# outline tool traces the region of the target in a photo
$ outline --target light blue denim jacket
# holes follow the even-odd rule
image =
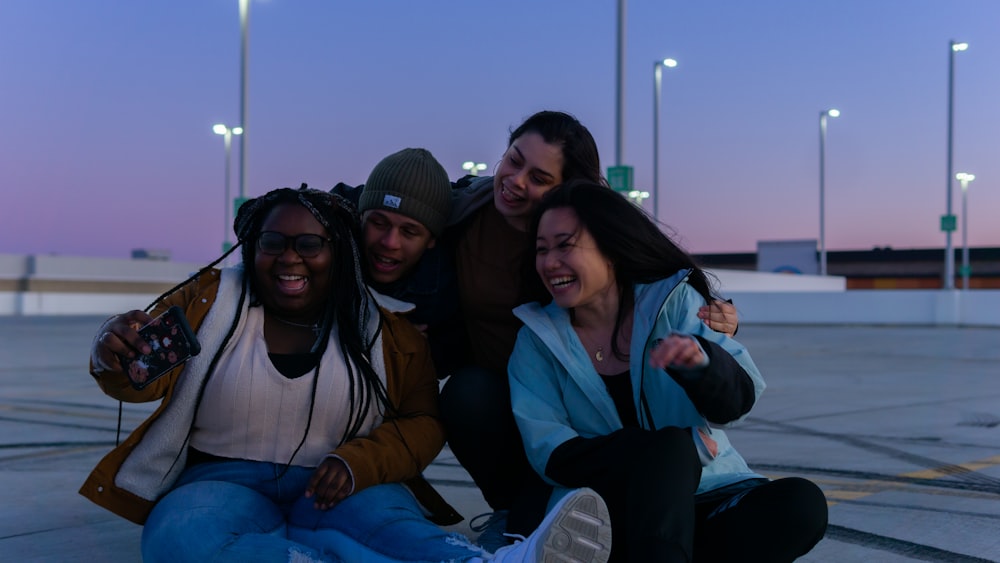
[[[544,474],[550,455],[559,445],[577,436],[590,438],[609,434],[623,426],[613,401],[571,325],[568,311],[552,303],[544,307],[533,302],[516,308],[514,312],[524,322],[508,367],[513,410],[531,465],[541,476],[554,485]],[[655,341],[672,333],[696,335],[718,344],[733,356],[752,378],[756,400],[765,388],[764,381],[745,347],[726,335],[709,329],[696,314],[705,299],[686,281],[689,271],[685,269],[670,277],[648,285],[636,285],[630,368],[634,402],[641,427],[649,429],[650,423],[640,402],[640,390],[644,391],[654,427],[708,427],[708,423],[698,411],[681,386],[666,373],[649,365],[649,353]],[[698,494],[742,480],[762,476],[752,472],[721,429],[711,428],[711,437],[719,445],[716,457],[704,466]]]

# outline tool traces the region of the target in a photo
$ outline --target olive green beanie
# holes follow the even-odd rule
[[[382,209],[402,214],[423,224],[435,237],[439,236],[446,224],[451,208],[451,183],[445,170],[428,150],[420,148],[407,148],[386,157],[375,166],[363,188],[359,201],[359,211],[364,212],[371,209]]]

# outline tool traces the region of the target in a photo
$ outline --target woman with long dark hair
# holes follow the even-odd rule
[[[608,503],[615,540],[611,558],[615,561],[791,561],[809,551],[822,538],[828,519],[823,491],[807,480],[793,477],[771,481],[750,469],[719,427],[746,417],[765,385],[746,348],[726,335],[709,329],[698,317],[699,308],[714,298],[710,278],[637,207],[602,185],[585,182],[565,184],[549,192],[539,205],[531,231],[535,246],[535,268],[552,301],[547,307],[535,302],[514,310],[523,323],[509,366],[512,407],[532,466],[548,483],[563,487],[591,487]]]

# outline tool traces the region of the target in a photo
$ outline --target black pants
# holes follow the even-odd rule
[[[791,561],[807,552],[823,537],[827,523],[827,508],[824,494],[815,484],[800,478],[752,481],[702,495],[695,495],[701,474],[701,466],[688,429],[666,428],[655,431],[627,428],[599,438],[572,440],[557,448],[550,459],[547,472],[551,478],[570,487],[589,486],[603,496],[611,514],[613,539],[611,560],[616,562],[689,561],[711,562],[746,561],[782,562]]]
[[[493,510],[509,510],[507,532],[528,536],[538,526],[543,518],[552,487],[543,481],[529,465],[511,408],[508,378],[477,367],[468,367],[456,371],[445,384],[440,396],[440,409],[450,448],[458,460],[468,472]]]

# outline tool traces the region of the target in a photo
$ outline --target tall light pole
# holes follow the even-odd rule
[[[246,199],[247,148],[248,112],[247,76],[248,72],[248,34],[249,0],[239,0],[239,10],[241,34],[240,90],[240,123],[243,133],[240,137],[240,159],[239,192],[241,202]]]
[[[956,179],[960,181],[962,193],[962,216],[961,220],[962,226],[962,261],[961,274],[963,282],[963,290],[969,290],[970,267],[969,260],[969,250],[967,242],[968,213],[967,204],[967,192],[968,184],[975,180],[975,175],[967,173],[961,172],[955,175]]]
[[[229,127],[224,124],[215,124],[213,127],[213,132],[224,137],[225,152],[225,162],[224,185],[225,198],[224,215],[224,233],[222,249],[225,253],[231,246],[229,241],[230,225],[230,217],[229,212],[232,206],[230,183],[231,157],[231,141],[232,135],[242,135],[243,131],[241,127]]]
[[[677,66],[677,61],[670,58],[665,59],[654,62],[654,108],[653,123],[654,127],[653,142],[653,192],[652,196],[653,214],[655,219],[659,219],[658,213],[659,209],[658,197],[659,191],[659,161],[660,157],[659,148],[659,135],[662,71],[663,67],[667,67],[672,68]]]
[[[462,164],[462,169],[467,171],[469,175],[478,176],[478,172],[485,170],[488,166],[484,163],[477,163],[473,161],[467,161]]]
[[[946,198],[946,216],[942,220],[942,228],[946,233],[944,289],[954,289],[955,270],[954,265],[954,255],[952,245],[952,231],[954,227],[954,217],[952,211],[952,198],[953,170],[952,166],[953,148],[953,117],[954,67],[955,53],[968,49],[968,43],[958,43],[951,39],[949,43],[947,130],[947,169]]]
[[[827,121],[828,117],[838,117],[841,113],[836,109],[828,109],[820,112],[820,119],[819,123],[820,131],[819,185],[819,233],[820,255],[820,275],[824,276],[827,275],[827,257],[825,241],[825,152]]]
[[[615,166],[622,166],[624,155],[624,133],[625,95],[624,91],[625,69],[625,45],[627,0],[617,0],[617,33],[616,52],[617,56],[616,89],[616,127]]]

